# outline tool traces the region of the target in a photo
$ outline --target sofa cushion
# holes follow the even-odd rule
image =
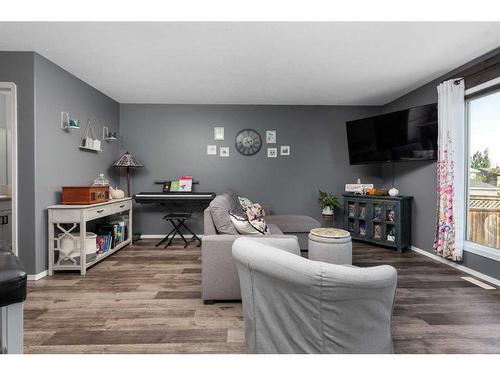
[[[267,235],[271,234],[269,230],[266,222],[263,217],[257,218],[252,218],[245,216],[239,216],[231,212],[229,214],[232,222],[237,231],[241,234],[256,234]]]
[[[213,222],[219,234],[238,234],[238,232],[234,226],[230,218],[229,213],[231,210],[231,202],[232,198],[230,194],[226,193],[216,196],[211,202],[209,206]]]
[[[274,224],[269,224],[268,222],[268,228],[272,236],[273,235],[282,235],[283,233],[278,226]]]
[[[231,219],[232,223],[240,235],[241,234],[252,234],[259,235],[264,234],[255,228],[254,228],[247,218],[230,212],[229,214]]]
[[[312,229],[316,228],[321,227],[320,223],[316,220],[311,217],[303,215],[270,215],[265,217],[268,225],[273,224],[277,225],[281,229],[283,233],[297,233],[308,232]]]

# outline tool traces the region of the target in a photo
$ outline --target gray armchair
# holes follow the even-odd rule
[[[313,261],[300,257],[299,246],[295,239],[274,239],[241,237],[235,240],[232,251],[238,271],[242,295],[246,342],[249,352],[254,353],[392,353],[391,320],[397,280],[397,271],[391,266],[381,266],[366,268],[336,265]]]

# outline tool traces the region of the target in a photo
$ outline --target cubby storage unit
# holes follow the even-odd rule
[[[403,248],[411,246],[411,203],[413,198],[409,196],[399,196],[395,197],[387,196],[376,196],[347,194],[343,194],[344,200],[344,221],[345,229],[349,231],[353,239],[360,240],[394,248],[401,252]]]
[[[131,198],[123,198],[101,203],[86,205],[54,205],[48,207],[48,240],[49,275],[52,275],[54,271],[73,270],[79,270],[81,275],[85,275],[87,268],[106,258],[117,251],[132,243],[132,203]],[[121,241],[107,251],[89,258],[89,253],[86,246],[87,236],[87,223],[99,219],[105,219],[118,214],[126,216],[127,236]],[[61,243],[64,238],[72,240],[74,244],[73,251],[67,252]],[[86,260],[81,263],[81,259]]]

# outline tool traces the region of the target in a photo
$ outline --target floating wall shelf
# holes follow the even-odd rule
[[[103,140],[108,141],[112,141],[117,139],[116,132],[110,132],[108,127],[106,126],[104,126],[103,129]]]
[[[69,113],[65,112],[61,112],[61,129],[66,130],[76,129],[80,129],[79,122],[79,120],[73,119],[70,118]]]
[[[87,151],[100,152],[102,152],[102,149],[96,149],[88,147],[83,146],[79,146],[79,149]]]

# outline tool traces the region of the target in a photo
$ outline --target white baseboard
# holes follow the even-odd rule
[[[48,272],[48,269],[37,274],[32,274],[27,276],[27,279],[30,281],[36,281],[41,279],[47,276]]]
[[[141,235],[141,239],[160,239],[164,238],[167,234],[154,234],[144,235],[145,234]],[[183,234],[185,238],[191,238],[194,237],[190,234]],[[201,238],[204,236],[201,234],[197,234],[198,237]],[[175,238],[182,238],[178,235],[176,235]]]
[[[454,262],[438,256],[434,254],[421,249],[411,245],[411,250],[428,257],[432,259],[445,264],[466,273],[488,282],[497,286],[500,286],[500,280],[489,276]]]

